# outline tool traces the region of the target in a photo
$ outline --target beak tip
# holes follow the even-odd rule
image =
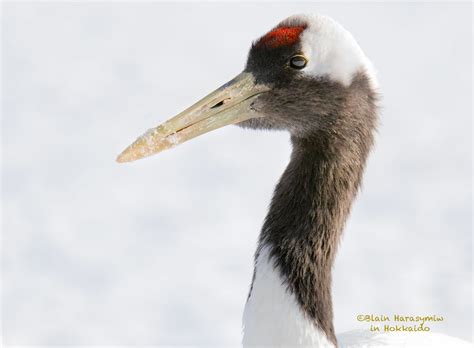
[[[132,162],[152,155],[162,151],[164,149],[154,146],[150,147],[147,143],[143,141],[140,137],[137,141],[128,147],[119,154],[116,159],[116,162],[121,163]]]
[[[124,163],[126,162],[121,155],[120,155],[116,157],[116,162],[119,163]]]
[[[127,159],[127,157],[125,153],[125,151],[123,152],[116,157],[116,162],[121,163],[130,162],[130,159]]]
[[[121,163],[132,162],[142,157],[137,156],[133,148],[133,146],[129,146],[119,154],[116,158],[116,162]]]

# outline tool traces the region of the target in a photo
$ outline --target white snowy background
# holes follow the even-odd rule
[[[4,344],[164,344],[234,345],[240,342],[241,315],[252,274],[252,259],[257,238],[274,186],[290,156],[289,140],[287,134],[247,131],[234,127],[226,127],[152,158],[125,165],[115,163],[115,156],[139,134],[175,114],[241,71],[251,42],[291,13],[318,12],[330,15],[352,32],[377,68],[383,95],[381,122],[377,144],[367,169],[364,184],[348,223],[335,266],[334,289],[335,324],[337,332],[369,326],[355,320],[357,314],[441,315],[445,321],[431,326],[433,330],[471,340],[471,44],[471,4],[395,3],[336,4],[246,3],[53,3],[2,3],[2,324]]]

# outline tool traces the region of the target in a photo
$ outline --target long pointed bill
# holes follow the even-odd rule
[[[256,84],[252,74],[244,72],[179,114],[155,128],[150,129],[122,152],[117,158],[117,162],[128,162],[140,159],[160,152],[203,134],[230,124],[235,124],[253,118],[259,117],[258,113],[251,109],[251,105],[258,95],[270,89],[264,85]]]

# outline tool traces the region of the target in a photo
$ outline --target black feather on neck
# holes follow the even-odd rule
[[[289,291],[294,294],[305,315],[317,325],[336,346],[337,344],[333,323],[333,314],[331,294],[331,272],[340,238],[353,201],[359,188],[367,157],[373,142],[373,133],[376,126],[376,116],[375,95],[365,88],[365,93],[348,93],[338,115],[333,115],[335,122],[333,127],[312,134],[304,138],[292,136],[293,151],[290,162],[275,189],[271,205],[261,232],[256,258],[263,246],[270,248],[270,256],[285,282]],[[368,86],[367,81],[355,79],[351,87],[355,89]]]

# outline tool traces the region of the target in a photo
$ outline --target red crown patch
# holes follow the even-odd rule
[[[265,46],[271,48],[275,48],[283,46],[288,46],[292,45],[298,41],[300,35],[305,28],[305,26],[294,26],[292,27],[278,27],[269,32],[257,41],[256,46]]]

